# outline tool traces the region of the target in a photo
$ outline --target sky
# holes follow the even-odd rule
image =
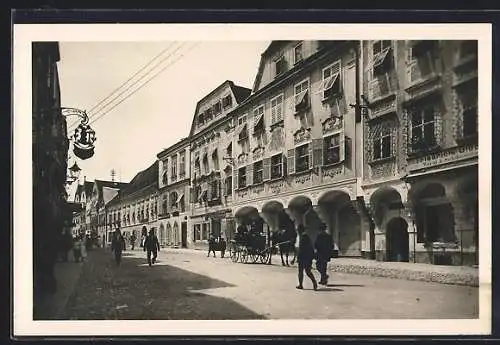
[[[89,112],[91,127],[96,131],[95,155],[87,160],[76,160],[81,170],[80,181],[85,176],[87,181],[98,179],[110,180],[112,168],[116,171],[116,180],[128,182],[139,172],[152,164],[159,152],[188,136],[197,102],[224,81],[229,79],[241,86],[252,88],[262,53],[271,41],[214,42],[202,41],[195,46],[195,42],[167,42],[60,42],[61,59],[58,63],[62,106],[89,110],[107,97],[161,52],[166,49],[165,53],[92,112]],[[142,88],[106,114],[102,115],[163,68],[167,68]],[[152,68],[152,72],[128,91],[118,97],[119,92],[131,85]],[[75,128],[70,126],[79,119],[69,117],[68,130]],[[75,158],[70,149],[69,165],[73,164]]]

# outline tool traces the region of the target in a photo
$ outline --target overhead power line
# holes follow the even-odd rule
[[[94,123],[110,112],[115,108],[133,95],[145,86],[164,71],[169,67],[171,66],[184,57],[185,53],[186,54],[195,48],[200,43],[196,43],[179,56],[173,61],[168,64],[158,71],[158,72],[148,79],[136,89],[134,90],[121,100],[96,118],[91,121],[90,124]]]
[[[123,87],[132,80],[149,66],[163,54],[171,48],[176,42],[168,46],[155,56],[141,68],[124,82],[110,93],[109,95],[104,98],[87,111],[88,114],[92,113],[94,109],[95,109],[102,104],[111,97]],[[150,70],[146,72],[145,76],[150,72],[167,58],[164,58]],[[68,127],[70,128],[74,127],[79,122],[77,121],[72,124]],[[132,86],[136,83],[142,79],[142,78],[132,84]],[[119,97],[123,92],[118,95]],[[105,106],[109,104],[108,102]],[[89,117],[92,118],[92,116]]]

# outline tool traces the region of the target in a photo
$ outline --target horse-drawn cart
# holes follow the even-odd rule
[[[259,262],[263,264],[268,263],[272,254],[272,247],[268,246],[265,235],[257,233],[250,233],[242,235],[237,234],[234,240],[230,240],[229,252],[230,250],[230,257],[233,262],[250,263],[255,263]]]

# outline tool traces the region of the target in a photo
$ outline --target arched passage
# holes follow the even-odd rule
[[[159,241],[161,246],[165,246],[165,228],[163,224],[163,223],[160,224],[160,228]]]
[[[377,226],[381,226],[383,222],[385,217],[390,217],[390,211],[398,210],[404,207],[402,201],[400,193],[395,189],[391,187],[381,187],[372,194],[370,198],[370,203],[372,211],[373,220]]]
[[[334,243],[335,253],[341,256],[350,256],[357,257],[362,255],[362,240],[363,236],[361,224],[361,218],[354,207],[349,195],[345,191],[332,190],[325,193],[319,198],[318,203],[322,217],[326,222],[328,230],[332,235]]]
[[[174,222],[173,229],[173,242],[174,246],[178,246],[180,241],[179,242],[180,236],[179,231],[179,227],[177,222]]]
[[[409,260],[409,245],[408,226],[407,221],[400,217],[395,217],[390,220],[387,224],[386,229],[387,261],[408,262]]]
[[[172,245],[172,231],[170,223],[167,223],[166,228],[166,244],[168,245]]]
[[[446,193],[444,186],[439,183],[433,182],[418,186],[413,191],[411,196],[415,206],[415,210],[417,231],[417,243],[426,243],[443,242],[448,243],[455,242],[456,238],[454,228],[454,219],[453,208],[448,199]]]

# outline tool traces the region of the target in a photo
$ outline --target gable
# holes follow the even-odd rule
[[[194,116],[193,117],[190,135],[196,134],[207,128],[212,124],[223,118],[229,113],[236,108],[239,103],[240,103],[250,95],[251,90],[247,88],[235,85],[234,82],[228,80],[221,84],[201,100],[197,103]]]

